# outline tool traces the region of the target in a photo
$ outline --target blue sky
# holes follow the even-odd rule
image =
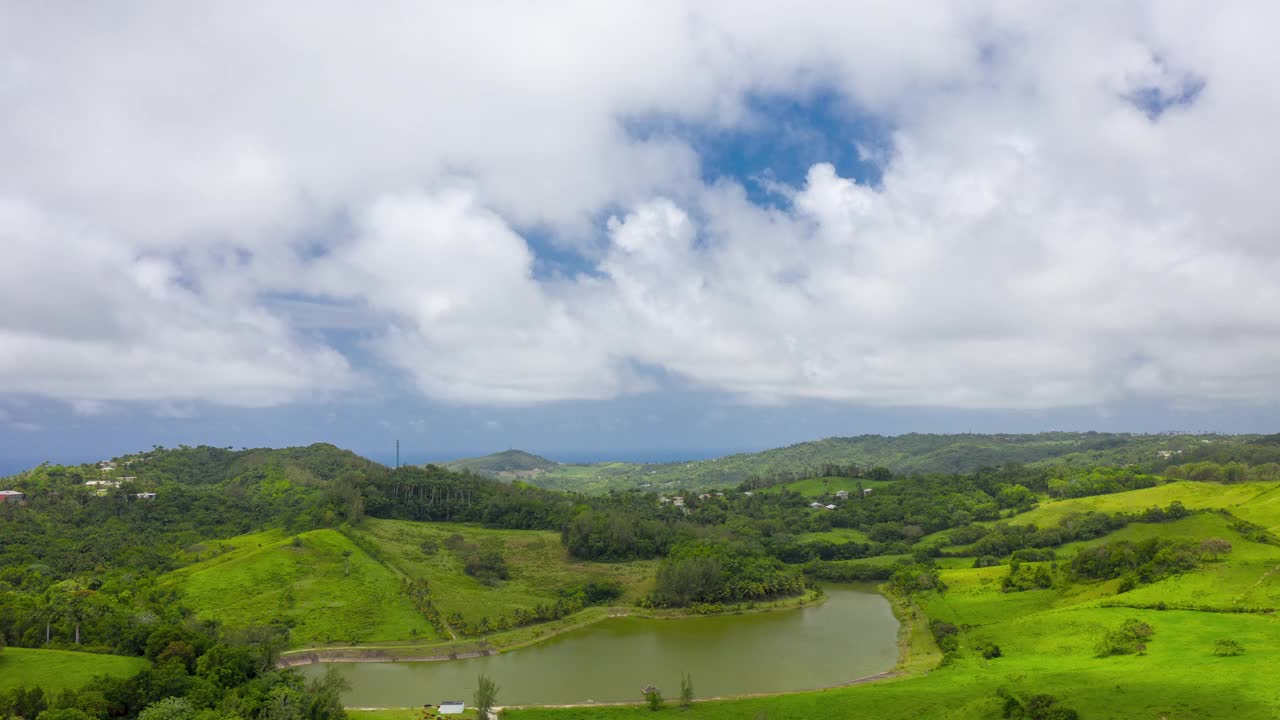
[[[971,3],[927,12],[869,4],[737,5],[732,12],[679,2],[519,10],[483,3],[308,12],[306,4],[190,10],[140,3],[134,12],[68,17],[41,5],[21,8],[0,31],[0,101],[12,110],[0,124],[0,472],[47,460],[80,461],[160,444],[271,445],[330,441],[385,460],[398,437],[409,459],[424,461],[518,446],[564,457],[677,457],[773,446],[835,434],[1071,429],[1274,432],[1280,381],[1279,215],[1268,193],[1280,149],[1270,130],[1280,118],[1268,28],[1276,12],[1259,6],[1228,13],[1148,1],[1105,7]],[[199,44],[181,29],[201,27]]]

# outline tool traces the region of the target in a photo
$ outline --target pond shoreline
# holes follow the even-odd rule
[[[330,648],[305,648],[282,652],[275,666],[281,669],[324,663],[369,663],[438,662],[485,657],[527,647],[612,618],[627,617],[668,620],[767,613],[821,605],[827,598],[825,593],[808,589],[804,594],[795,597],[752,603],[741,603],[718,613],[700,614],[681,609],[652,609],[620,606],[588,608],[560,620],[496,634],[487,639],[451,641],[422,645],[351,646]],[[527,637],[530,630],[536,633],[533,637]]]

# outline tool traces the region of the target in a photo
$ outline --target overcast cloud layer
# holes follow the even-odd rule
[[[204,3],[0,3],[0,392],[55,397],[88,414],[114,402],[206,402],[250,408],[362,392],[405,377],[425,398],[467,405],[514,405],[615,397],[674,385],[727,392],[748,403],[825,399],[880,406],[1052,408],[1154,400],[1188,404],[1280,401],[1280,203],[1275,202],[1280,98],[1274,42],[1280,7],[1269,3],[1117,2],[789,3],[645,3]],[[781,95],[802,102],[818,93],[834,94],[842,111],[889,127],[888,139],[862,148],[881,178],[867,186],[820,162],[797,184],[770,183],[767,205],[737,177],[708,180],[696,145],[678,131],[638,132],[641,127],[772,131],[750,100]],[[574,264],[538,271],[546,239]]]

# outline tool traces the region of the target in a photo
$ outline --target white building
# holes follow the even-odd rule
[[[134,494],[135,498],[142,500],[154,500],[158,495],[154,492],[141,492]]]
[[[25,494],[19,491],[13,490],[0,490],[0,502],[21,502],[25,500]]]
[[[849,490],[841,490],[837,491],[835,495],[837,499],[847,499],[849,496]]]
[[[439,709],[440,714],[445,715],[460,714],[464,712],[465,707],[463,701],[445,701],[440,704]]]

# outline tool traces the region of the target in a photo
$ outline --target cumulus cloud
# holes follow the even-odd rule
[[[724,10],[676,2],[504,5],[217,4],[199,8],[145,2],[67,13],[54,2],[11,7],[0,31],[0,346],[0,392],[50,395],[96,413],[113,400],[271,405],[347,388],[390,367],[428,397],[455,403],[524,404],[644,392],[669,377],[757,401],[820,398],[868,404],[1011,408],[1099,405],[1130,398],[1188,401],[1276,401],[1280,381],[1280,291],[1275,288],[1280,207],[1270,199],[1280,92],[1273,90],[1270,7],[1171,2],[1020,4],[975,1],[918,5],[801,3],[781,14],[769,3],[736,3]],[[706,183],[695,146],[676,134],[638,138],[626,130],[638,118],[675,118],[682,127],[769,127],[748,100],[762,94],[804,98],[820,90],[893,129],[876,185],[860,184],[820,162],[794,187],[772,184],[778,203],[757,205],[733,177]],[[579,257],[581,270],[550,275],[538,271],[536,235]],[[354,354],[311,333],[324,325],[358,333],[376,366],[352,368]]]

